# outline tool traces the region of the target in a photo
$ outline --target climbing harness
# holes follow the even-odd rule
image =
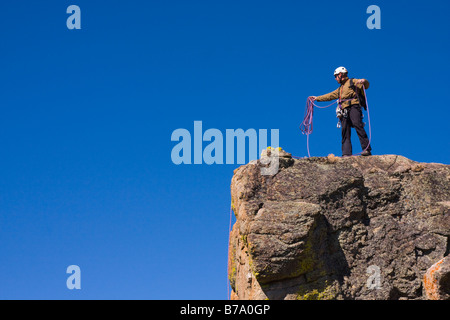
[[[336,114],[339,121],[337,127],[339,128],[341,127],[341,123],[340,119],[347,116],[347,110],[341,107],[342,103],[353,99],[354,98],[343,100],[337,100],[330,104],[322,107],[315,104],[312,98],[308,97],[306,102],[306,106],[304,115],[304,119],[300,125],[300,129],[302,134],[306,134],[307,138],[307,147],[308,157],[310,157],[309,142],[309,136],[313,131],[313,119],[314,107],[322,109],[330,107],[337,103]],[[367,98],[366,91],[363,85],[362,91],[364,95],[364,103],[361,103],[361,98],[359,94],[357,94],[357,99],[367,112],[368,123],[369,127],[369,142],[365,149],[359,153],[355,154],[356,155],[362,154],[364,152],[368,149],[371,143],[371,129],[369,107],[367,102]],[[349,84],[353,85],[353,81]],[[359,90],[353,90],[356,92]]]

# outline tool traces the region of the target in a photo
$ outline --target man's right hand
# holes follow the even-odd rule
[[[315,96],[310,96],[309,98],[313,101],[314,101],[318,98]]]

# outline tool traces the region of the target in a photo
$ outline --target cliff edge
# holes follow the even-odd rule
[[[231,184],[232,208],[237,219],[230,234],[228,266],[228,275],[232,288],[231,299],[355,299],[372,300],[419,299],[450,300],[450,166],[436,163],[419,163],[398,155],[338,158],[332,155],[318,158],[294,159],[288,153],[281,151],[279,161],[279,169],[275,175],[261,175],[262,161],[258,159],[236,169]]]

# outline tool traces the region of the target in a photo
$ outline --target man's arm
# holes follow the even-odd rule
[[[321,101],[329,101],[334,100],[339,98],[339,88],[332,92],[324,95],[318,96],[314,96],[310,97],[314,100],[313,101],[323,102]]]

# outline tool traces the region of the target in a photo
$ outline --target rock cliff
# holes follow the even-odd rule
[[[450,226],[450,165],[430,163],[419,163],[397,155],[337,158],[332,155],[319,158],[294,159],[287,153],[281,150],[278,173],[271,175],[261,175],[262,159],[253,161],[236,169],[231,184],[232,208],[237,219],[230,234],[228,266],[228,274],[232,288],[231,299],[380,299],[450,299],[450,293]]]

